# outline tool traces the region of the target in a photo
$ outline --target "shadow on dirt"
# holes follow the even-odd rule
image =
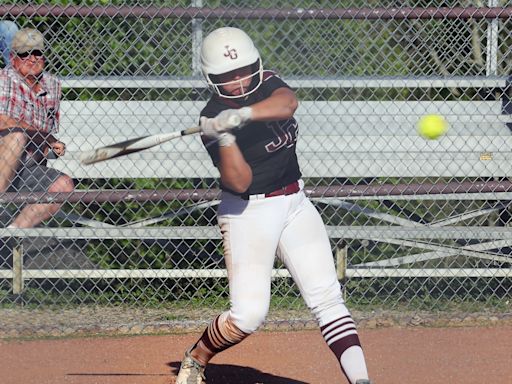
[[[243,366],[224,364],[208,364],[205,372],[208,384],[290,384],[308,384],[306,382],[285,377],[277,376],[257,370],[253,368]],[[174,374],[177,375],[180,366],[180,362],[171,362],[167,364],[172,368]]]

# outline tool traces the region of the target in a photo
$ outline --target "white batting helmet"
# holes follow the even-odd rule
[[[222,97],[233,98],[237,98],[245,96],[255,91],[261,84],[263,76],[263,70],[260,55],[252,40],[245,32],[240,29],[231,27],[223,27],[215,30],[208,35],[203,41],[201,48],[201,64],[203,73],[208,83],[213,90]],[[248,91],[236,96],[222,93],[222,86],[230,83],[221,83],[215,76],[226,73],[247,66],[251,66],[251,75],[252,81]],[[238,82],[241,80],[236,80],[233,82]]]

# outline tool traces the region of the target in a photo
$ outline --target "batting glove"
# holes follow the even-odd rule
[[[206,136],[213,137],[217,137],[220,133],[229,131],[246,123],[251,119],[252,111],[250,107],[244,107],[239,109],[230,109],[220,112],[216,117],[212,118],[201,117],[200,122],[201,130]]]
[[[217,140],[220,146],[229,146],[233,144],[236,140],[235,136],[227,131],[220,128],[218,120],[215,118],[207,118],[203,116],[200,119],[200,125],[202,133],[206,136],[212,139]]]
[[[218,122],[215,118],[208,118],[203,116],[201,117],[200,118],[200,124],[201,132],[206,136],[213,139],[217,139],[219,135],[224,131],[219,127]]]
[[[251,120],[252,116],[252,111],[251,107],[243,107],[239,109],[231,109],[225,110],[219,113],[215,118],[218,122],[219,127],[226,131],[237,127],[245,124]]]

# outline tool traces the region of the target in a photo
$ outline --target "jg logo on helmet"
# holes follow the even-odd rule
[[[238,55],[236,49],[232,48],[231,50],[229,47],[229,45],[226,45],[225,47],[227,51],[228,52],[224,53],[224,57],[229,57],[234,60],[238,58]]]

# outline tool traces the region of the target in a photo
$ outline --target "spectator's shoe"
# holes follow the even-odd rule
[[[185,356],[181,364],[180,370],[177,377],[176,384],[206,384],[206,381],[204,373],[205,367],[200,364],[190,356],[190,350],[185,353]]]
[[[372,384],[372,382],[368,379],[360,379],[356,381],[356,384]]]

